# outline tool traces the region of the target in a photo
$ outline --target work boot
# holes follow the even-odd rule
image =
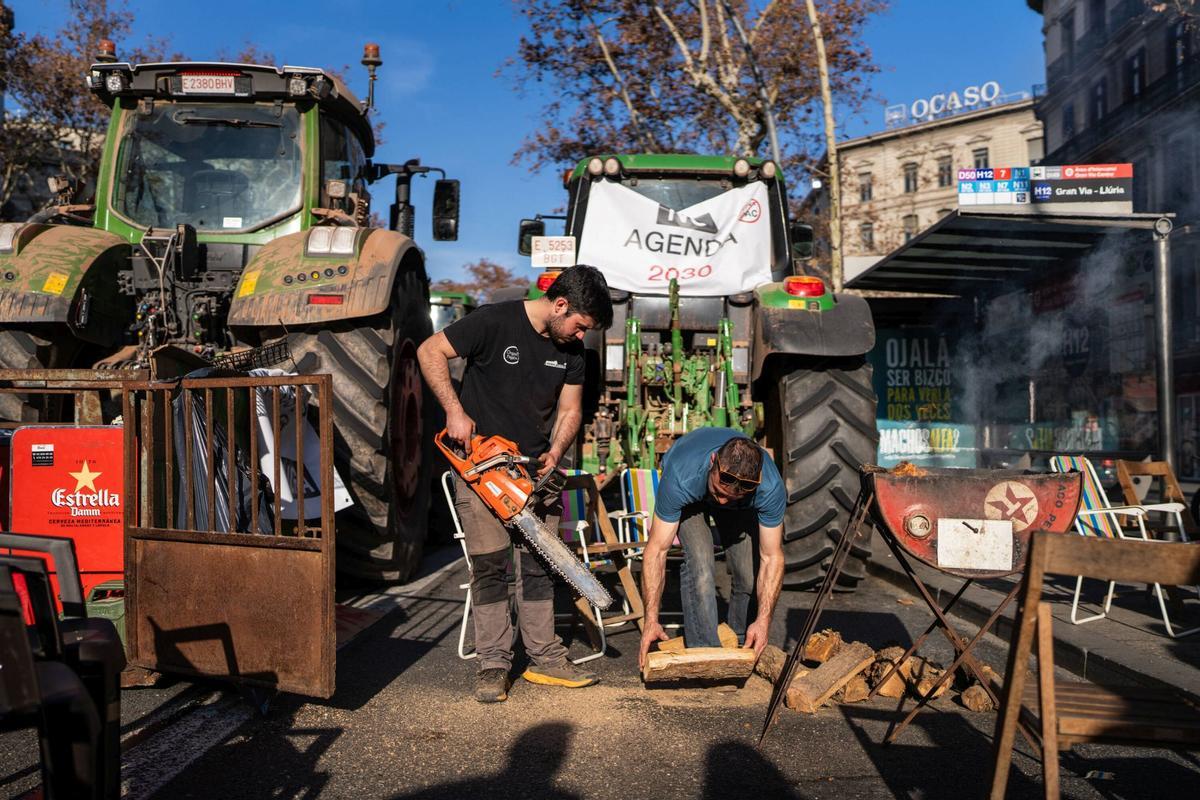
[[[522,676],[526,681],[538,684],[571,688],[580,688],[599,683],[599,678],[595,673],[584,670],[564,658],[561,661],[546,665],[532,665],[526,669]]]
[[[487,668],[479,671],[476,678],[475,699],[482,703],[498,703],[506,700],[509,683],[507,670],[503,668]]]

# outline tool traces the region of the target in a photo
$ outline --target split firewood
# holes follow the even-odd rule
[[[714,648],[691,648],[675,652],[656,651],[648,653],[642,676],[645,683],[691,680],[728,680],[748,678],[753,670],[756,657],[754,649]]]
[[[803,655],[805,661],[820,663],[824,663],[837,654],[844,643],[840,634],[832,629],[827,629],[811,635],[809,639]]]
[[[837,654],[789,687],[785,702],[790,708],[812,714],[831,698],[841,688],[871,665],[875,659],[874,650],[864,643],[856,642],[842,646]]]
[[[876,659],[867,672],[868,682],[872,689],[878,687],[877,693],[883,697],[898,698],[904,696],[906,689],[906,678],[900,671],[893,672],[881,686],[880,682],[891,667],[904,654],[904,649],[900,647],[889,647],[879,651]]]
[[[974,712],[986,712],[995,710],[995,707],[983,686],[977,682],[962,692],[959,698],[963,706]]]
[[[860,702],[867,699],[870,693],[870,689],[864,674],[859,674],[850,680],[838,693],[835,698],[838,702],[845,703],[853,703]]]
[[[915,693],[917,697],[926,697],[943,674],[945,670],[935,663],[914,655],[904,666],[910,668],[907,675],[910,687]],[[950,683],[948,679],[939,686],[933,698],[941,697],[949,688]]]
[[[773,684],[778,683],[788,656],[780,647],[768,644],[760,655],[755,667],[755,672]],[[810,670],[799,664],[794,670],[793,683],[799,678],[807,674]]]

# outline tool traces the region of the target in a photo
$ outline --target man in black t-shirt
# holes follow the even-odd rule
[[[588,330],[608,328],[613,316],[607,284],[598,269],[580,265],[563,271],[541,299],[485,305],[422,343],[418,355],[425,380],[446,411],[448,436],[468,446],[473,434],[502,436],[516,442],[523,454],[539,458],[539,477],[555,467],[576,438],[581,420],[584,371],[583,337]],[[553,628],[553,584],[543,564],[522,546],[515,547],[515,558],[509,556],[514,543],[507,530],[461,479],[456,484],[456,506],[471,562],[471,595],[479,669],[474,697],[481,702],[498,702],[507,699],[513,639],[506,575],[513,561],[521,638],[532,663],[522,676],[530,682],[576,688],[597,683],[598,677],[573,665]],[[457,396],[450,381],[449,360],[462,357],[467,360],[461,394]],[[540,507],[534,510],[554,531],[559,521]]]

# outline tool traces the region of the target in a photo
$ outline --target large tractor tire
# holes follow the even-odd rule
[[[416,349],[431,333],[427,293],[420,275],[411,269],[398,275],[389,310],[376,316],[311,327],[288,335],[289,348],[301,374],[330,373],[333,379],[335,442],[335,466],[353,496],[354,504],[337,515],[337,569],[341,576],[368,581],[407,581],[419,563],[426,534],[431,484],[427,474],[431,456],[431,433],[427,423],[430,399],[422,381]]]
[[[876,425],[876,397],[871,383],[872,369],[862,358],[824,362],[819,365],[793,364],[776,375],[776,384],[767,405],[769,444],[773,447],[787,490],[787,506],[784,523],[785,583],[798,589],[819,586],[830,565],[831,557],[860,491],[859,465],[875,461],[879,436]],[[851,592],[865,575],[871,552],[873,530],[868,521],[855,541],[835,589]]]
[[[37,332],[15,328],[0,329],[0,370],[37,370],[67,367],[78,346],[77,342],[64,331],[64,341],[56,342],[39,335],[45,331]],[[15,422],[58,421],[56,414],[61,413],[62,402],[54,398],[49,399],[52,407],[45,408],[48,398],[44,396],[18,394],[3,392],[0,396],[0,421]]]

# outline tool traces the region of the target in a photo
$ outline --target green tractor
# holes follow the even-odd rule
[[[0,368],[14,370],[147,366],[164,347],[208,362],[236,351],[286,342],[300,373],[332,373],[335,399],[335,463],[355,502],[338,516],[339,571],[363,579],[404,580],[419,560],[429,499],[426,399],[416,356],[417,345],[432,333],[424,255],[413,240],[412,178],[435,172],[433,239],[457,239],[459,185],[442,171],[413,159],[403,164],[375,164],[371,112],[379,48],[369,44],[363,54],[372,86],[366,104],[357,99],[339,77],[321,69],[221,63],[117,63],[109,42],[86,76],[88,88],[112,110],[92,205],[69,205],[72,187],[60,185],[60,203],[25,223],[0,224]],[[370,185],[394,174],[396,182],[388,229],[372,226]],[[5,394],[0,418],[17,421],[52,415],[28,398]]]
[[[831,294],[820,279],[795,273],[812,251],[812,228],[790,221],[783,175],[775,163],[756,159],[686,155],[609,155],[583,159],[567,177],[566,235],[575,240],[533,239],[545,235],[544,218],[522,220],[519,241],[523,255],[538,250],[551,262],[574,248],[574,262],[597,266],[608,279],[614,303],[614,326],[588,340],[587,422],[582,435],[582,467],[596,474],[613,474],[625,467],[653,469],[676,438],[700,426],[729,426],[755,438],[772,452],[787,485],[788,501],[784,530],[788,585],[806,587],[819,584],[859,490],[858,466],[875,460],[878,437],[870,365],[864,360],[876,337],[869,307],[860,296]],[[872,544],[869,532],[856,542],[840,584],[851,590],[864,575]],[[550,269],[529,289],[532,297],[545,291],[556,276]]]

